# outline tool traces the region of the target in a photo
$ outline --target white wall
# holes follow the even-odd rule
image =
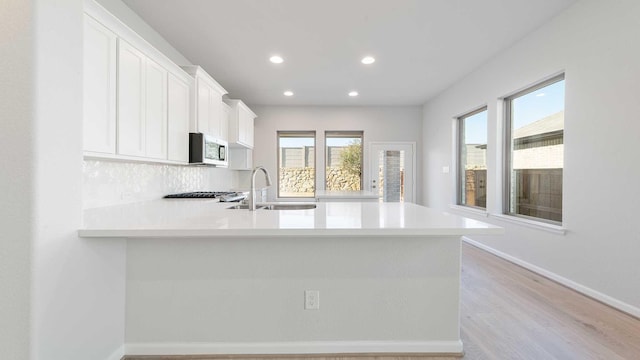
[[[442,166],[452,166],[452,117],[487,103],[489,112],[488,167],[488,209],[490,213],[501,213],[500,161],[501,107],[499,98],[563,70],[566,74],[565,153],[563,210],[563,224],[567,231],[565,236],[502,221],[494,217],[481,219],[506,227],[506,236],[476,238],[480,243],[561,277],[586,291],[627,311],[640,315],[640,235],[636,225],[638,208],[640,169],[637,150],[640,128],[638,117],[638,102],[640,91],[640,49],[637,45],[637,35],[640,31],[640,3],[636,0],[603,1],[584,0],[577,3],[553,20],[500,54],[424,105],[424,187],[423,202],[430,207],[447,210],[454,198],[455,184],[452,174],[442,174]]]
[[[33,84],[34,108],[33,126],[34,152],[31,163],[34,168],[33,182],[34,208],[32,215],[34,233],[33,242],[32,314],[33,318],[32,341],[32,359],[108,359],[122,347],[124,316],[124,295],[125,245],[123,241],[93,241],[78,238],[76,232],[81,224],[82,198],[82,101],[82,52],[83,6],[82,0],[46,1],[36,1],[34,73],[36,77]]]
[[[3,2],[0,18],[2,29],[0,98],[1,124],[1,195],[0,277],[2,292],[0,299],[0,358],[13,360],[34,359],[110,359],[120,355],[124,337],[124,243],[120,241],[86,241],[77,237],[76,232],[81,223],[82,125],[82,77],[82,0]]]
[[[29,359],[31,250],[32,229],[30,216],[33,212],[33,169],[30,162],[33,158],[33,142],[30,135],[33,128],[32,115],[32,107],[33,99],[31,94],[34,74],[30,72],[33,62],[33,51],[32,46],[33,30],[30,26],[33,21],[33,3],[21,0],[7,0],[2,2],[0,14],[0,190],[0,261],[0,359]]]
[[[316,146],[320,149],[324,148],[324,132],[335,130],[363,130],[364,134],[365,162],[367,157],[366,150],[370,142],[381,141],[396,141],[417,142],[416,156],[418,160],[416,172],[418,185],[420,182],[421,166],[420,161],[422,150],[421,146],[422,116],[420,107],[319,107],[305,106],[293,107],[271,106],[256,106],[251,108],[258,116],[255,122],[255,136],[254,165],[262,165],[266,167],[274,180],[274,185],[269,190],[269,199],[274,200],[276,195],[277,157],[277,130],[316,130]],[[316,163],[316,188],[321,189],[324,185],[324,156],[317,156]],[[417,185],[417,192],[416,199],[420,199],[421,189]],[[241,177],[240,182],[247,181],[248,176]],[[263,184],[262,179],[256,184]]]

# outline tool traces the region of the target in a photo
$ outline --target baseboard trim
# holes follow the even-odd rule
[[[125,346],[123,345],[116,349],[108,358],[107,356],[106,360],[121,360],[125,358]]]
[[[140,355],[216,355],[220,354],[237,355],[274,355],[279,354],[283,355],[294,354],[333,354],[337,353],[344,354],[365,353],[369,354],[380,353],[401,353],[442,354],[452,356],[462,355],[463,345],[461,341],[326,341],[312,342],[268,342],[234,343],[125,343],[125,352],[127,356]]]
[[[481,249],[506,260],[538,274],[600,302],[639,319],[640,319],[640,308],[631,305],[566,278],[547,270],[495,249],[467,237],[463,236],[462,239],[464,242]]]

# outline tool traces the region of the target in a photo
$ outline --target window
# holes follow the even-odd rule
[[[363,131],[327,131],[325,134],[325,162],[326,166],[325,181],[325,190],[342,190],[357,191],[362,189],[362,157]]]
[[[560,75],[516,94],[505,99],[506,113],[506,156],[505,160],[506,176],[505,213],[511,215],[529,217],[559,225],[562,221],[563,167],[564,100],[565,86],[564,75]]]
[[[294,132],[284,131],[277,132],[278,140],[278,197],[315,197],[315,131],[298,131]]]
[[[458,194],[457,203],[460,205],[483,208],[486,208],[486,190],[487,168],[486,163],[487,141],[487,108],[485,107],[462,116],[458,118],[458,173],[457,171]]]

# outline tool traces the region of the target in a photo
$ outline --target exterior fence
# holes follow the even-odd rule
[[[466,205],[486,208],[486,179],[487,173],[486,169],[477,169],[473,170],[465,170],[465,195]]]

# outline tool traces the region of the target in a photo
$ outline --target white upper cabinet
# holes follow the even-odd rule
[[[115,154],[116,150],[116,72],[117,52],[116,48],[117,38],[115,34],[86,14],[84,20],[84,35],[83,84],[84,88],[83,95],[83,149],[87,151],[111,154]]]
[[[156,159],[167,159],[167,70],[124,41],[119,39],[118,106],[118,154]]]
[[[191,114],[190,107],[190,91],[192,84],[172,74],[168,74],[168,159],[173,161],[184,162],[189,162],[188,150],[189,142],[189,123]]]
[[[249,107],[240,100],[232,99],[224,100],[230,107],[228,134],[228,142],[231,147],[243,147],[252,149],[254,144],[254,121],[257,116]]]
[[[249,110],[240,116],[221,99],[228,92],[199,66],[180,67],[173,62],[95,1],[85,1],[83,78],[84,84],[83,109],[83,148],[87,157],[130,160],[135,161],[177,163],[186,164],[189,160],[189,132],[200,132],[226,142],[229,137],[230,118],[242,117],[243,129],[239,142],[249,148],[253,143],[253,119],[255,115]]]
[[[223,119],[222,97],[228,92],[221,86],[199,66],[186,66],[182,68],[195,78],[195,94],[192,107],[196,111],[192,115],[192,119],[190,128],[192,132],[198,132],[206,134],[218,139],[227,140],[225,126]]]
[[[146,144],[145,113],[145,92],[147,84],[145,80],[146,68],[146,56],[142,53],[124,41],[120,39],[118,43],[118,124],[117,130],[118,142],[118,154],[122,155],[137,156],[145,156],[147,151]]]

